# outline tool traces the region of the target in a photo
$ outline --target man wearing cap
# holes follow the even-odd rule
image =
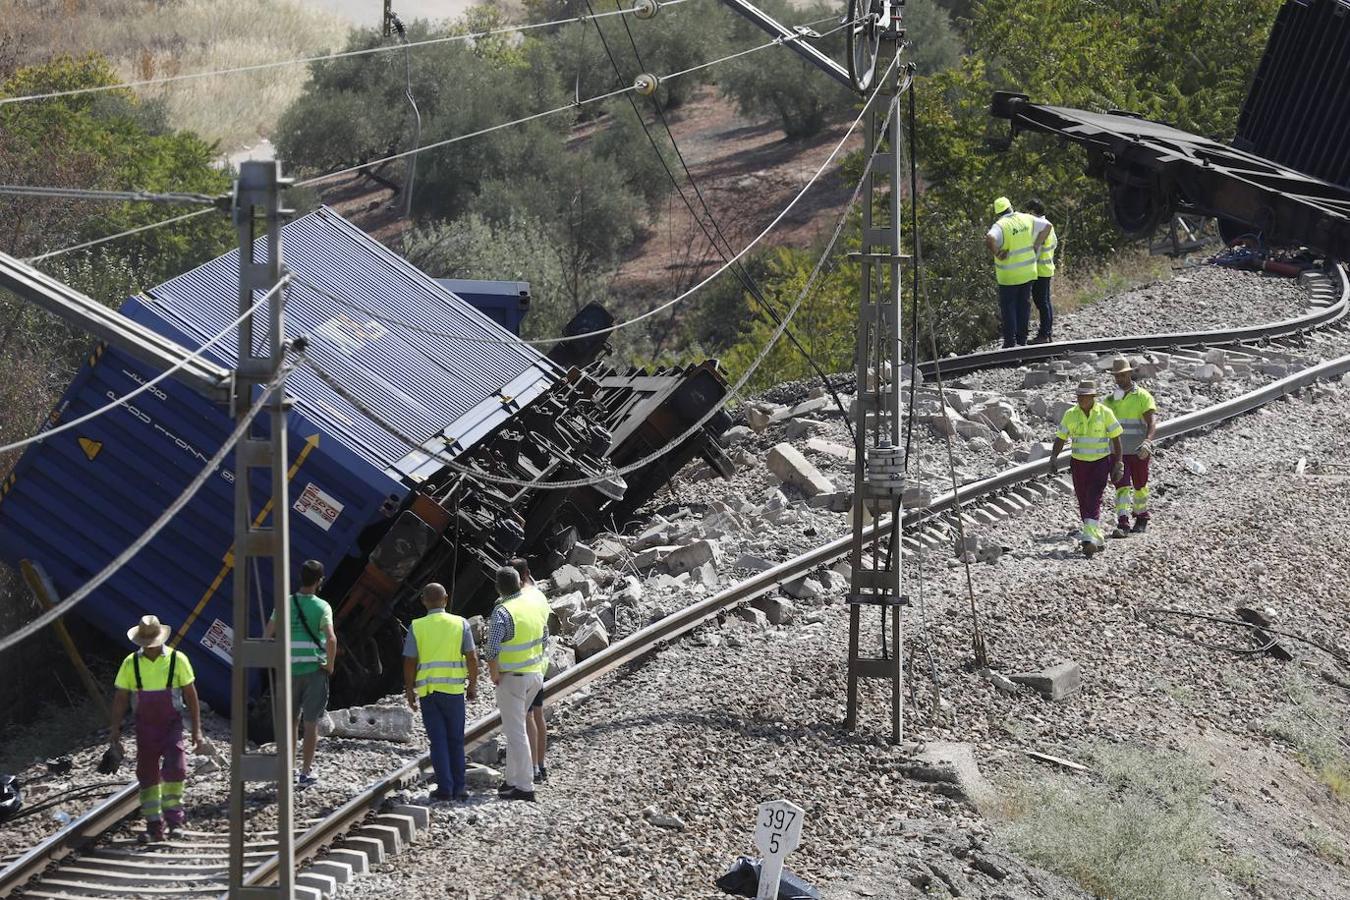
[[[1131,533],[1145,533],[1149,523],[1149,469],[1156,427],[1156,402],[1150,393],[1133,381],[1134,368],[1126,358],[1115,358],[1111,370],[1117,389],[1102,402],[1115,414],[1122,427],[1123,473],[1115,478],[1117,526],[1111,536],[1121,539]],[[1131,512],[1134,517],[1133,529],[1130,524]]]
[[[496,587],[500,600],[491,614],[487,644],[484,653],[495,688],[496,701],[500,712],[507,753],[505,779],[498,793],[503,799],[535,801],[533,759],[527,724],[528,709],[535,696],[542,687],[547,664],[545,647],[550,609],[541,592],[522,592],[520,574],[509,565],[496,570]]]
[[[152,841],[164,841],[166,824],[171,832],[176,832],[186,823],[182,804],[186,766],[182,713],[185,707],[189,713],[194,747],[202,743],[201,716],[193,669],[185,653],[163,647],[171,631],[153,615],[146,615],[127,634],[129,640],[141,648],[124,659],[116,676],[111,725],[110,754],[121,758],[121,726],[129,703],[134,715],[140,807],[147,822],[146,838]]]
[[[1071,443],[1071,473],[1082,525],[1079,537],[1083,554],[1089,558],[1106,547],[1099,521],[1103,492],[1110,480],[1120,478],[1123,471],[1121,437],[1123,430],[1114,413],[1106,406],[1097,402],[1097,387],[1093,381],[1082,381],[1077,387],[1077,404],[1066,411],[1054,439],[1050,455],[1049,470],[1052,475],[1058,471],[1057,458],[1066,441]]]
[[[1034,222],[1034,253],[1037,263],[1037,276],[1032,285],[1032,300],[1038,312],[1039,323],[1037,335],[1031,340],[1031,344],[1049,343],[1052,339],[1053,314],[1051,285],[1055,271],[1055,254],[1058,242],[1053,224],[1045,217],[1044,204],[1038,199],[1031,199],[1025,205]]]
[[[999,197],[994,202],[993,210],[997,218],[986,234],[986,245],[993,256],[999,292],[999,304],[1004,349],[1026,344],[1029,327],[1032,284],[1038,278],[1033,217],[1025,213],[1016,212],[1007,197]]]
[[[548,780],[548,771],[546,762],[547,740],[547,725],[544,713],[545,690],[541,686],[530,706],[527,721],[527,729],[531,747],[535,782],[543,782]],[[547,604],[547,599],[534,580],[527,560],[518,557],[510,560],[509,564],[520,576],[522,593],[532,595],[532,599]],[[547,640],[549,635],[546,626],[544,635]]]

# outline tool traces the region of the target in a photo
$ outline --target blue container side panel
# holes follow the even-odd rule
[[[62,597],[77,589],[139,537],[202,469],[234,427],[228,411],[169,379],[123,406],[29,448],[16,467],[10,488],[0,500],[0,555],[11,565],[26,557],[42,563]],[[231,454],[164,530],[76,609],[78,614],[108,636],[114,646],[126,646],[125,631],[143,615],[153,613],[176,630],[191,622],[179,645],[192,658],[203,698],[217,710],[229,709],[233,573],[229,552],[233,542],[234,462]],[[380,519],[387,499],[406,495],[406,488],[368,464],[297,411],[288,415],[288,457],[293,461],[288,506],[293,570],[306,558],[319,559],[330,572],[355,548],[361,530]],[[60,421],[68,421],[123,395],[154,375],[145,365],[115,350],[106,350],[93,365],[85,365],[58,406]],[[261,511],[272,497],[267,470],[256,470],[251,481],[254,512]],[[270,568],[263,566],[259,598],[264,611],[272,610]]]
[[[528,282],[441,278],[435,278],[436,282],[452,294],[466,302],[512,333],[519,336],[523,321],[529,310],[530,298],[530,287]]]
[[[330,210],[322,208],[283,227],[283,255],[293,280],[285,292],[286,333],[310,338],[309,356],[375,416],[362,414],[305,365],[295,370],[288,389],[298,409],[374,466],[388,470],[410,453],[409,441],[419,446],[499,394],[501,388],[524,375],[549,386],[562,374],[550,360]],[[165,322],[184,335],[186,346],[200,346],[236,318],[238,252],[218,258],[146,292],[143,313],[128,312],[158,331]],[[236,341],[232,334],[211,349],[213,360],[232,368]],[[265,240],[255,245],[259,261],[266,256]],[[494,420],[504,422],[511,412],[502,408]],[[392,434],[384,423],[390,424],[408,440]]]

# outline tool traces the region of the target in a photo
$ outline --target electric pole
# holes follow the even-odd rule
[[[901,554],[899,539],[905,481],[905,451],[900,442],[901,286],[901,234],[902,134],[898,103],[900,67],[896,64],[880,89],[890,95],[888,103],[875,103],[866,116],[865,155],[873,161],[864,189],[862,252],[850,255],[861,263],[861,288],[856,348],[855,451],[850,593],[848,598],[850,621],[846,729],[856,728],[859,679],[873,678],[891,681],[892,743],[899,743],[902,735],[902,677],[900,607],[907,602],[900,594]],[[881,656],[867,657],[860,655],[861,617],[864,607],[878,609],[881,632]],[[889,532],[876,534],[870,546],[864,536],[869,519],[878,519],[890,515]],[[889,619],[890,642],[886,637]]]
[[[293,897],[294,876],[292,691],[290,672],[289,560],[286,401],[283,383],[274,390],[267,403],[269,429],[260,437],[251,426],[235,449],[235,539],[233,549],[232,744],[231,759],[229,897],[234,900]],[[279,161],[244,161],[236,182],[233,215],[239,241],[239,312],[242,316],[261,296],[274,289],[282,277],[281,219],[291,211],[281,207],[280,190],[291,182],[281,178]],[[272,294],[264,310],[243,318],[240,326],[232,407],[237,421],[248,415],[256,389],[271,382],[285,362],[286,346],[283,325],[284,287]],[[246,886],[244,799],[247,782],[275,783],[277,810],[277,883],[270,886]],[[250,672],[267,669],[271,685],[275,753],[247,751]],[[263,628],[265,609],[250,617],[250,604],[256,582],[270,569],[272,606],[277,610],[275,638],[269,641],[254,636],[254,625]],[[260,511],[255,517],[250,488],[254,469],[271,469],[271,524]],[[260,216],[266,229],[266,255],[260,260],[254,249]],[[255,586],[259,597],[267,596],[260,583]]]

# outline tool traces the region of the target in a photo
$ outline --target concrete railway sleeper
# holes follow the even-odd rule
[[[223,890],[227,849],[223,833],[187,832],[181,840],[150,848],[136,848],[135,841],[102,838],[137,809],[134,782],[0,869],[0,897],[66,898],[135,895],[160,897],[219,895]],[[301,867],[298,896],[329,897],[337,886],[398,851],[430,822],[426,807],[390,805],[395,794],[421,781],[431,765],[425,754],[382,777],[327,816],[309,823],[296,841],[296,858]],[[1308,281],[1313,309],[1306,315],[1265,326],[1067,342],[972,354],[940,361],[944,376],[1083,353],[1104,353],[1148,349],[1181,350],[1218,346],[1255,361],[1268,359],[1303,334],[1343,323],[1350,308],[1350,274],[1340,265]],[[848,555],[852,538],[845,536],[824,544],[654,622],[554,677],[546,685],[548,703],[554,703],[733,609]],[[1027,509],[1040,500],[1071,489],[1065,477],[1048,478],[1048,459],[1007,468],[991,476],[966,483],[904,513],[902,545],[909,549],[950,547],[952,519],[959,502],[967,525],[988,524]],[[1161,423],[1156,440],[1165,443],[1204,431],[1315,384],[1350,374],[1350,355],[1342,355],[1299,370],[1241,395]],[[251,885],[267,884],[275,878],[277,861],[263,831],[248,851]],[[501,720],[495,712],[470,724],[466,730],[466,748],[478,747],[498,730]],[[889,533],[890,519],[883,516],[867,528],[868,538]],[[919,368],[925,375],[933,371],[931,362]]]

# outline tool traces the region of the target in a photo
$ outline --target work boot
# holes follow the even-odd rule
[[[1081,541],[1081,551],[1086,558],[1090,559],[1097,551],[1097,545],[1091,541]]]
[[[1049,343],[1053,339],[1048,335],[1037,335],[1029,341],[1029,345],[1036,345]]]
[[[143,842],[157,843],[165,841],[165,826],[163,820],[147,821],[145,833],[140,837]]]
[[[1141,534],[1147,531],[1149,521],[1146,517],[1142,519],[1137,519],[1134,524],[1132,531],[1136,534]]]
[[[1129,536],[1131,532],[1127,525],[1118,525],[1111,534],[1111,537],[1116,539],[1125,538]]]
[[[534,791],[525,791],[514,788],[508,793],[499,795],[499,799],[510,801],[517,801],[536,802],[536,796]]]

